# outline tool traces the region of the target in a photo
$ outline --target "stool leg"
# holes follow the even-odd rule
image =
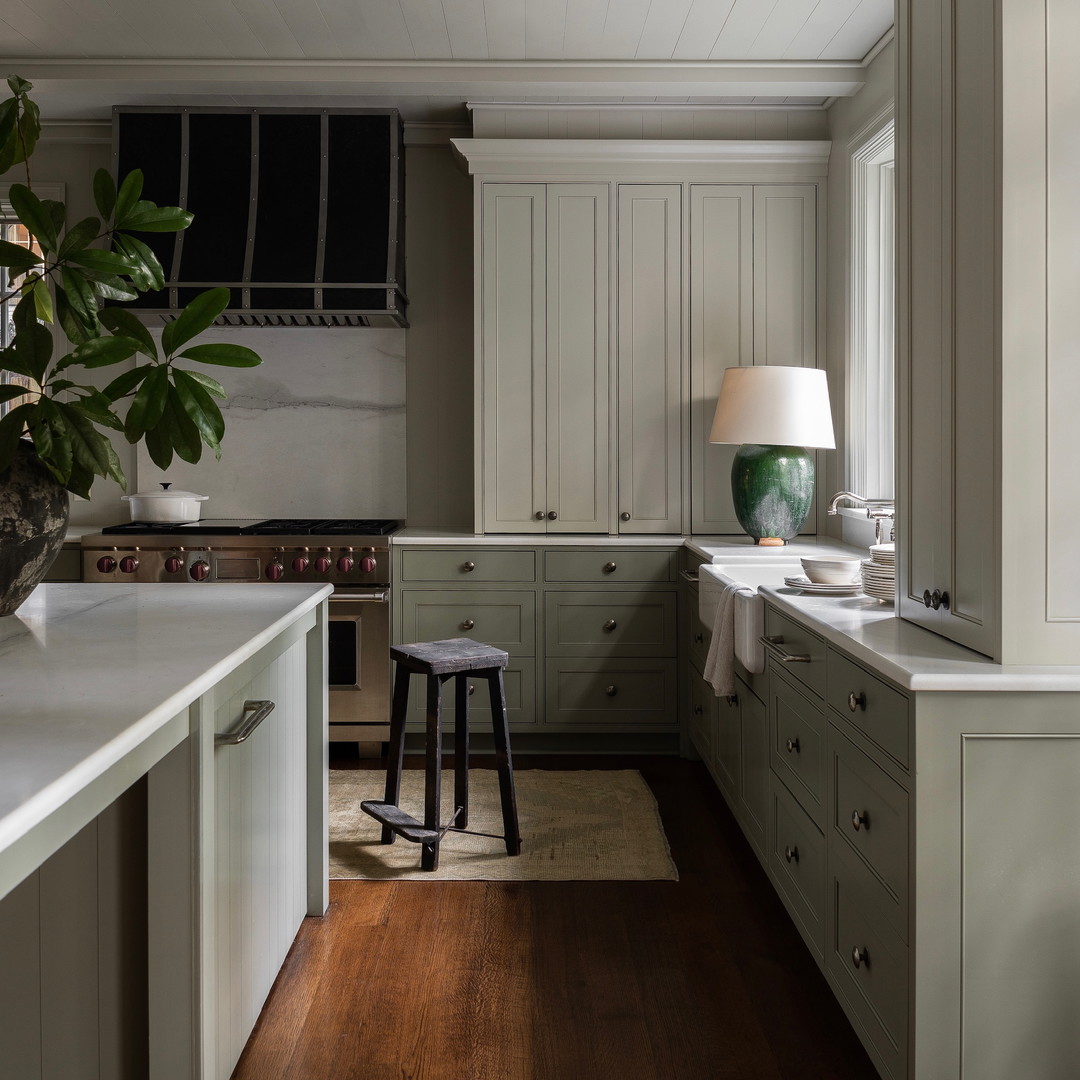
[[[455,717],[455,808],[460,811],[455,821],[455,827],[464,828],[468,823],[468,777],[469,755],[469,699],[468,674],[460,673],[456,676]]]
[[[441,766],[441,703],[442,679],[437,675],[429,675],[427,690],[426,773],[425,794],[425,828],[438,830],[440,826]],[[428,871],[436,869],[438,865],[439,845],[437,841],[422,845],[421,869]]]
[[[399,664],[396,671],[391,718],[389,752],[384,802],[398,805],[400,796],[400,783],[403,761],[403,751],[409,687],[410,673],[408,669]],[[395,839],[395,834],[389,827],[384,825],[381,832],[381,843],[392,844]]]
[[[489,685],[493,730],[499,780],[505,842],[508,855],[514,856],[520,854],[521,847],[508,727],[502,668],[489,670],[487,677]]]

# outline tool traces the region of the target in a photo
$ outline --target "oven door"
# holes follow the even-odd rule
[[[331,741],[357,741],[363,743],[381,743],[389,740],[389,595],[386,589],[337,589],[329,599],[328,656],[329,693],[329,737]]]

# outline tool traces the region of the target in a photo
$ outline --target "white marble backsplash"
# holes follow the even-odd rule
[[[340,328],[225,328],[208,331],[199,342],[232,342],[250,347],[264,358],[260,368],[240,369],[194,365],[221,381],[230,396],[223,406],[226,428],[220,462],[207,449],[197,466],[175,460],[165,474],[152,463],[143,445],[137,449],[137,476],[130,490],[143,491],[166,479],[179,488],[211,496],[202,509],[203,517],[404,517],[406,512],[405,373],[406,331],[394,329]]]

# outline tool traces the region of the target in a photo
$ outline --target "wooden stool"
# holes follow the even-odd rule
[[[486,678],[489,688],[506,849],[509,856],[519,855],[521,849],[502,673],[508,661],[508,653],[470,639],[460,638],[390,647],[390,655],[397,663],[390,728],[390,749],[384,801],[362,801],[361,809],[382,823],[382,844],[393,843],[396,835],[423,845],[421,865],[423,870],[437,869],[440,841],[447,831],[468,832],[468,772],[469,740],[468,717],[469,678]],[[398,807],[410,676],[414,673],[427,675],[425,819],[422,824]],[[442,684],[455,676],[455,811],[445,826],[439,825],[442,755]]]

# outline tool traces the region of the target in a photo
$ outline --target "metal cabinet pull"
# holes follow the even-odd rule
[[[797,737],[794,739],[786,739],[786,748],[788,753],[800,753],[800,744]]]
[[[811,663],[812,657],[808,654],[788,654],[777,648],[784,643],[783,637],[779,635],[772,636],[761,636],[758,641],[771,650],[773,656],[785,663]]]
[[[467,561],[461,565],[461,571],[466,573],[471,572],[475,570],[475,563],[472,561]]]
[[[474,620],[466,618],[460,625],[461,629],[465,631],[468,631],[474,628],[475,624]]]
[[[854,946],[851,953],[853,965],[857,968],[861,966],[869,967],[869,955],[866,947]]]
[[[739,703],[739,698],[738,694],[731,694],[726,696],[726,700],[729,707],[737,707]]]
[[[853,691],[849,691],[847,702],[849,710],[853,713],[861,709],[865,712],[866,706],[866,698],[865,693],[861,692],[857,694]]]
[[[547,516],[549,520],[556,520],[558,516],[556,511],[552,510],[548,512]]]
[[[471,697],[475,692],[476,688],[474,684],[469,684],[467,693]]]
[[[699,716],[703,714],[703,708],[700,704],[695,706],[693,710],[694,714]]]
[[[862,828],[869,829],[868,813],[857,810],[852,811],[851,820],[853,828],[858,831]]]
[[[214,740],[215,747],[237,745],[245,741],[276,707],[275,701],[269,700],[245,700],[243,710],[243,715],[239,724],[232,731],[220,734],[215,734]]]
[[[610,697],[616,696],[617,692],[617,687],[614,685],[608,685],[605,690],[605,694]]]
[[[613,573],[617,568],[617,564],[613,561],[604,564],[603,569],[602,567],[604,573],[609,574]]]
[[[603,625],[602,629],[606,632],[610,633],[616,629],[617,625],[616,620],[612,619],[608,619]]]
[[[620,514],[620,518],[623,522],[627,522],[631,520],[631,514],[625,511]]]
[[[545,511],[539,510],[534,513],[534,518],[539,521],[545,519]]]
[[[794,862],[798,863],[799,857],[798,846],[785,846],[784,853],[786,861],[790,863]]]
[[[700,645],[704,643],[704,633],[699,633],[694,635],[694,642]]]
[[[700,580],[698,570],[686,570],[684,569],[679,571],[681,577],[686,581],[695,584],[699,584]]]

